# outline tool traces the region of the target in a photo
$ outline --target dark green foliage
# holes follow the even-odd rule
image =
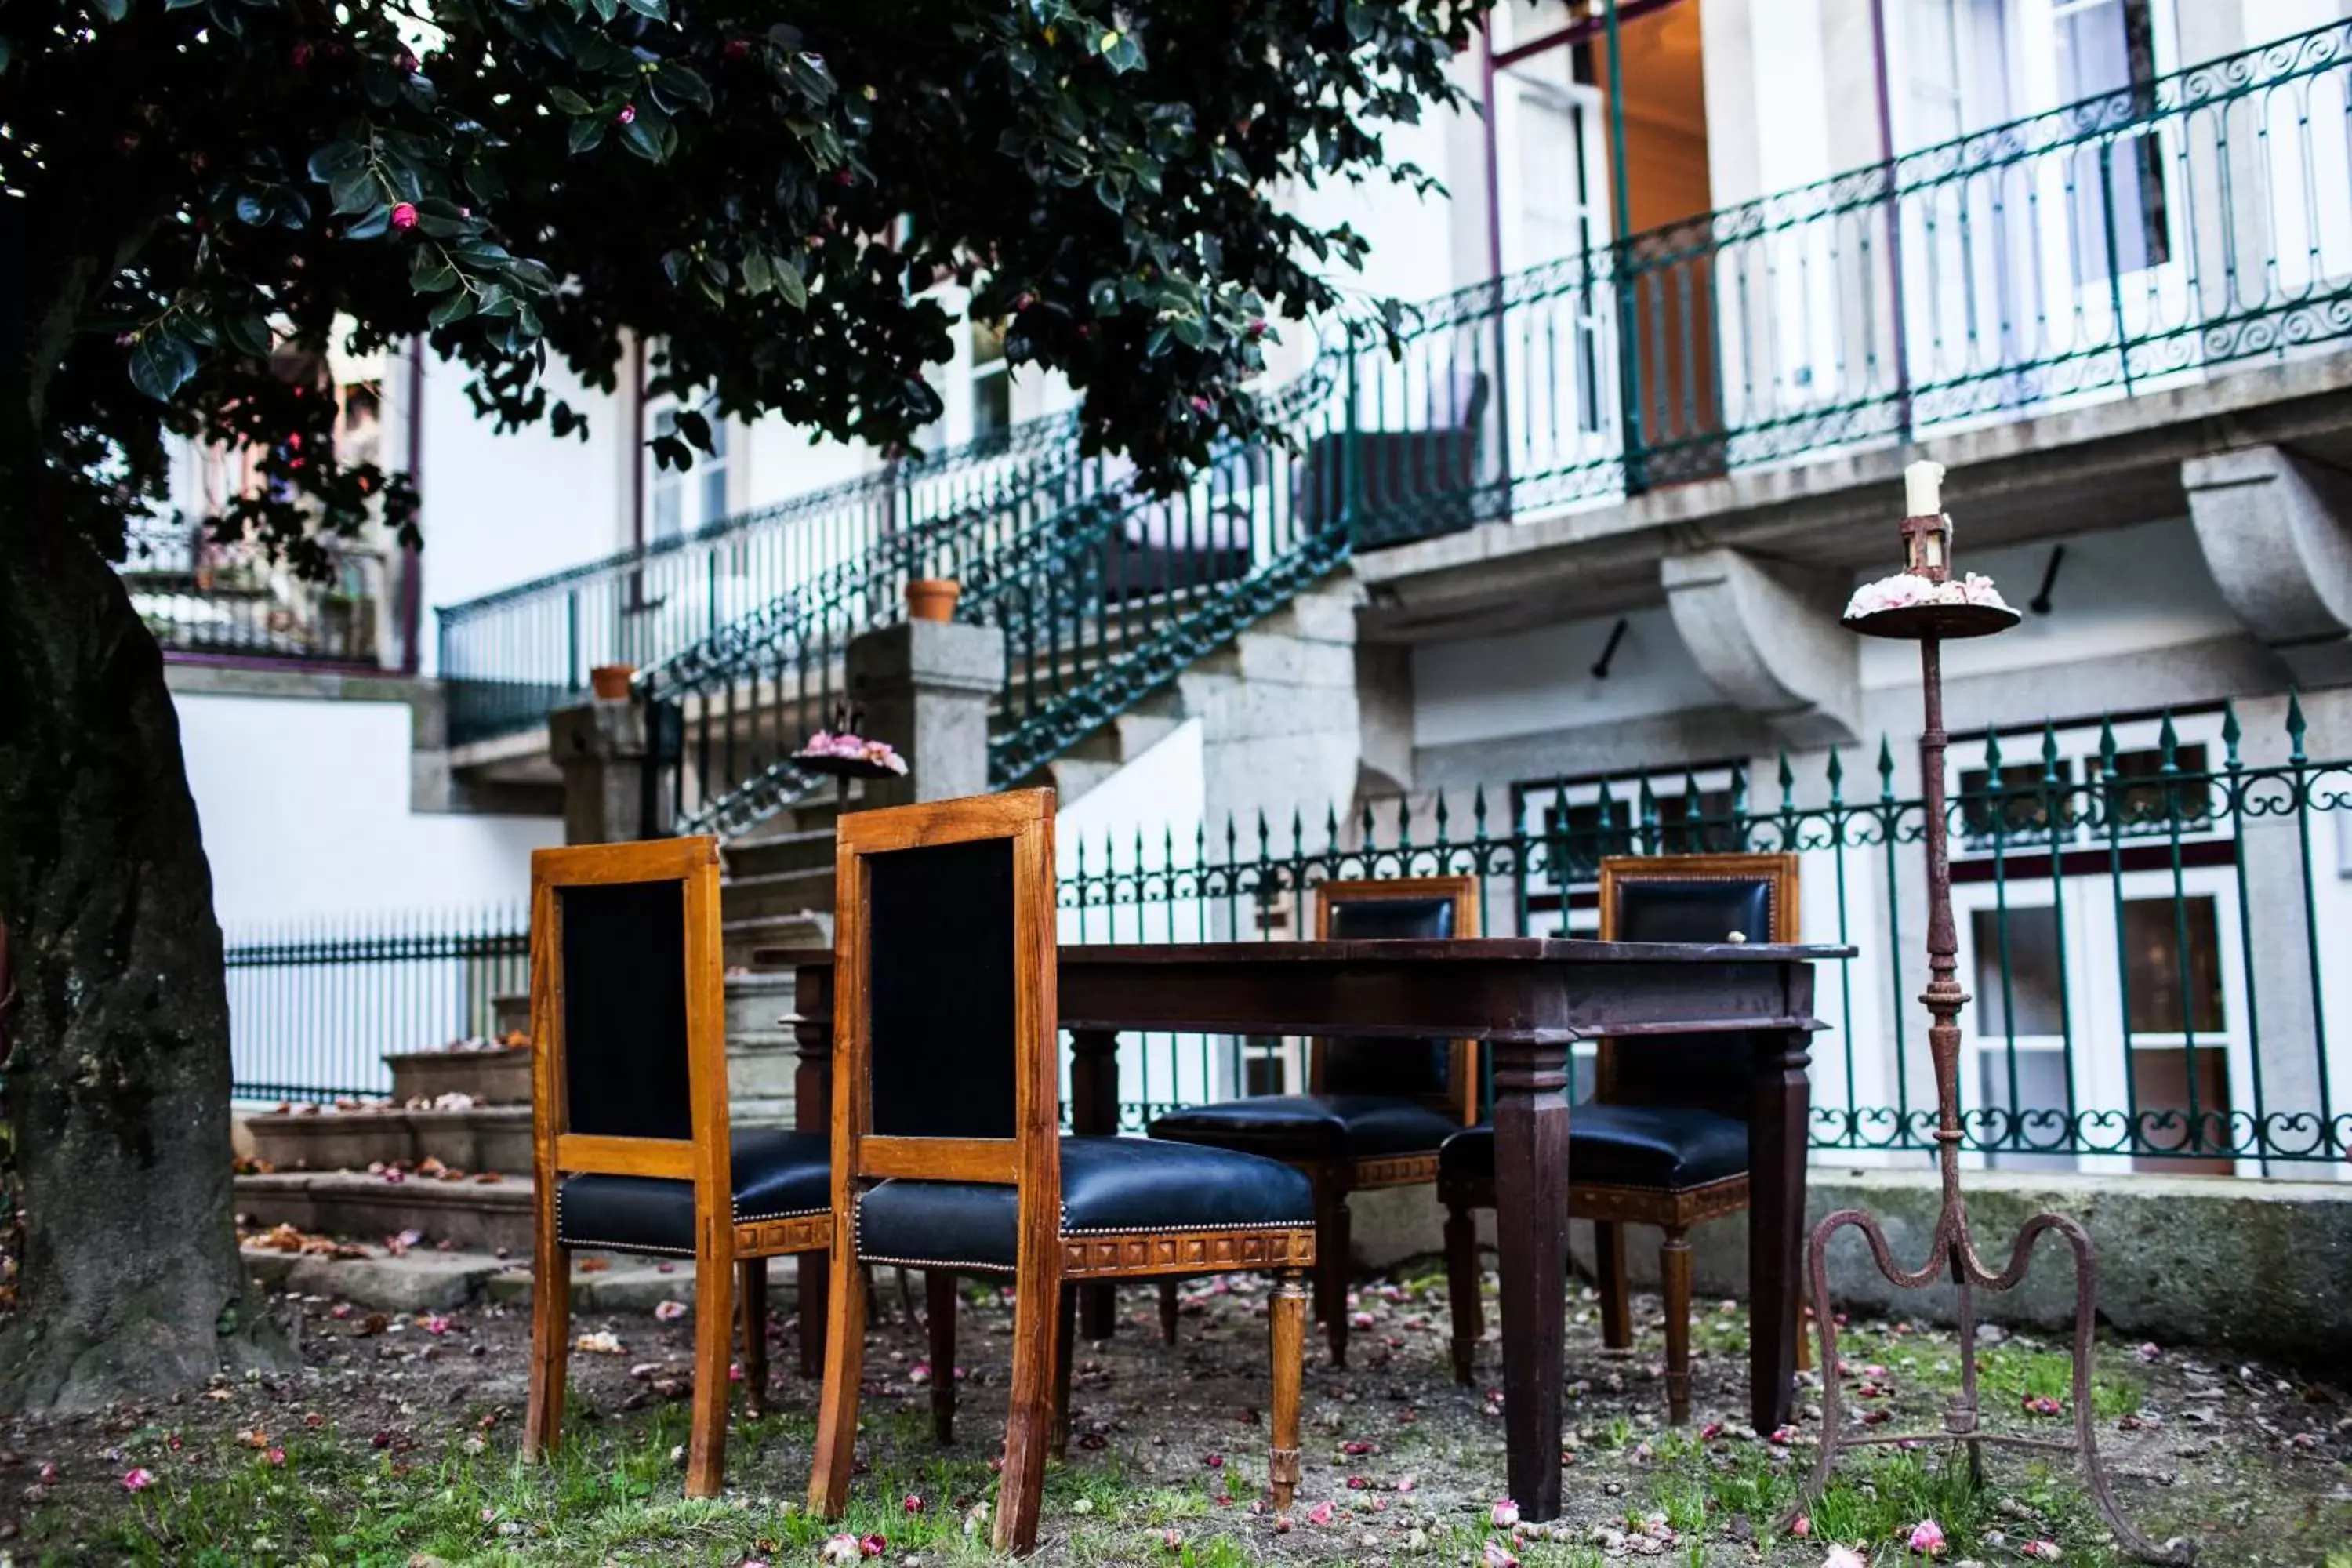
[[[343,330],[362,350],[419,332],[471,369],[477,406],[501,423],[579,430],[582,414],[550,399],[541,375],[551,353],[609,390],[629,331],[654,339],[653,390],[708,395],[729,415],[772,413],[835,436],[898,445],[938,413],[923,368],[950,357],[949,317],[918,293],[946,276],[970,284],[976,315],[1009,320],[1008,357],[1061,371],[1087,391],[1086,439],[1171,479],[1221,431],[1260,427],[1249,394],[1269,315],[1306,315],[1335,302],[1325,268],[1358,258],[1360,238],[1279,211],[1280,184],[1381,169],[1379,126],[1454,96],[1443,71],[1488,0],[1396,6],[1347,0],[902,0],[891,5],[691,0],[433,0],[330,7],[294,0],[14,0],[0,15],[0,262],[16,407],[0,472],[32,480],[39,513],[115,549],[125,512],[161,493],[167,431],[226,440],[256,449],[280,495],[238,502],[222,531],[257,527],[283,543],[357,524],[379,495],[403,528],[415,509],[403,479],[334,459],[331,404],[289,365]]]

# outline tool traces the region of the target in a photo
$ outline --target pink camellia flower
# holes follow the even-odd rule
[[[2062,1552],[2055,1542],[2046,1540],[2030,1540],[2020,1548],[2021,1555],[2031,1560],[2055,1562],[2061,1560]]]
[[[394,230],[406,231],[414,228],[418,221],[417,208],[412,204],[403,201],[393,207],[390,217],[390,225]],[[397,1179],[397,1173],[387,1170],[386,1180]]]
[[[1932,1556],[1943,1552],[1947,1544],[1946,1537],[1938,1523],[1931,1519],[1920,1521],[1911,1531],[1908,1539],[1908,1546],[1911,1551]]]
[[[636,117],[636,111],[633,103],[625,103],[614,116],[614,122],[625,127],[632,123]]]
[[[1202,1462],[1205,1467],[1214,1469],[1222,1468],[1224,1462],[1223,1455],[1217,1453],[1210,1453],[1203,1456]]]
[[[751,48],[750,40],[740,37],[730,37],[722,46],[722,58],[730,60],[739,60],[747,57]]]
[[[856,1563],[859,1557],[859,1542],[856,1537],[844,1532],[831,1537],[821,1550],[821,1562],[829,1564],[845,1564]]]
[[[1790,1522],[1790,1531],[1792,1536],[1799,1538],[1806,1538],[1811,1535],[1811,1528],[1809,1516],[1800,1515]]]
[[[1864,1557],[1851,1549],[1840,1544],[1832,1544],[1820,1568],[1871,1568]]]
[[[1481,1568],[1519,1568],[1520,1561],[1503,1542],[1489,1537],[1483,1544]]]
[[[123,1475],[121,1483],[124,1490],[134,1492],[145,1489],[153,1484],[156,1479],[152,1472],[143,1468],[135,1467]]]
[[[688,1309],[684,1303],[674,1300],[666,1300],[656,1304],[652,1313],[659,1322],[671,1322],[680,1320],[688,1314]]]
[[[446,1335],[452,1326],[451,1320],[445,1316],[437,1314],[428,1314],[420,1324],[429,1335],[439,1336]]]
[[[1700,1435],[1702,1441],[1710,1441],[1721,1436],[1724,1430],[1724,1424],[1719,1421],[1710,1421],[1703,1426]]]
[[[1504,1499],[1494,1503],[1490,1511],[1491,1521],[1495,1527],[1501,1529],[1511,1529],[1519,1523],[1521,1510],[1513,1500]]]
[[[1318,1526],[1327,1526],[1331,1523],[1335,1510],[1333,1503],[1328,1500],[1316,1504],[1308,1510],[1307,1517],[1309,1522]]]
[[[1161,1542],[1164,1550],[1171,1552],[1181,1552],[1184,1539],[1181,1532],[1172,1526],[1164,1531]]]
[[[861,1558],[879,1558],[886,1552],[887,1544],[886,1537],[877,1531],[862,1537],[857,1543]]]
[[[287,1462],[287,1457],[283,1448],[272,1447],[266,1454],[267,1462],[273,1468],[284,1468]]]
[[[903,1500],[903,1509],[906,1513],[911,1515],[919,1515],[925,1511],[925,1500],[919,1494],[908,1494]]]
[[[1194,395],[1189,400],[1190,405],[1196,413],[1206,414],[1210,412],[1213,406],[1209,399],[1203,395]]]
[[[306,42],[298,42],[292,48],[289,54],[290,63],[298,69],[307,68],[310,60],[312,53],[311,46]]]

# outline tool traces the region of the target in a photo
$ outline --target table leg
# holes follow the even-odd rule
[[[832,1113],[833,973],[830,965],[803,967],[796,970],[793,1026],[797,1053],[794,1084],[794,1124],[796,1131],[830,1133]],[[823,1251],[799,1254],[795,1293],[801,1374],[812,1379],[823,1377],[828,1309],[830,1256]]]
[[[1792,1408],[1800,1318],[1800,1281],[1806,1203],[1806,1170],[1810,1119],[1809,1033],[1760,1032],[1752,1037],[1750,1105],[1751,1201],[1748,1216],[1750,1258],[1751,1416],[1755,1430],[1765,1434],[1786,1423]]]
[[[1508,1220],[1498,1226],[1501,1330],[1509,1495],[1529,1521],[1549,1521],[1561,1513],[1560,1436],[1566,1294],[1569,1106],[1566,1098],[1568,1046],[1566,1040],[1495,1040],[1494,1109],[1496,1207]]]
[[[1078,1135],[1116,1136],[1118,1131],[1118,1035],[1112,1030],[1073,1030],[1072,1035],[1072,1131]],[[1116,1321],[1116,1290],[1110,1283],[1077,1286],[1080,1334],[1093,1342],[1112,1337]]]

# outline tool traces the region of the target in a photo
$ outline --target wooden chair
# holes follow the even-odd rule
[[[1243,1151],[1282,1161],[1307,1173],[1316,1194],[1318,1223],[1317,1313],[1325,1325],[1334,1365],[1344,1366],[1349,1333],[1349,1194],[1358,1191],[1434,1183],[1440,1145],[1475,1118],[1479,1086],[1475,1042],[1433,1040],[1420,1052],[1398,1041],[1315,1041],[1307,1094],[1253,1097],[1186,1109],[1158,1118],[1148,1127],[1151,1138]],[[1417,879],[1330,881],[1315,889],[1316,937],[1319,940],[1474,937],[1479,933],[1477,879],[1464,875]],[[1163,1338],[1174,1343],[1178,1316],[1175,1281],[1163,1284],[1160,1301]]]
[[[1053,794],[1041,790],[859,812],[838,825],[833,1204],[835,1233],[855,1239],[833,1252],[825,1370],[809,1505],[828,1518],[842,1509],[852,1473],[866,1302],[852,1271],[864,1260],[930,1270],[936,1378],[951,1410],[955,1273],[1011,1274],[1015,1292],[1012,1389],[992,1539],[1001,1551],[1034,1547],[1045,1464],[1068,1383],[1068,1282],[1266,1268],[1277,1275],[1270,1312],[1274,1370],[1271,1479],[1276,1507],[1288,1508],[1297,1479],[1305,1270],[1314,1261],[1313,1201],[1304,1177],[1270,1161],[1138,1139],[1061,1137],[1059,1128]]]
[[[1640,1223],[1663,1228],[1660,1262],[1664,1300],[1668,1398],[1673,1424],[1687,1423],[1690,1401],[1691,1226],[1748,1207],[1748,1043],[1741,1034],[1600,1042],[1595,1100],[1572,1110],[1569,1133],[1570,1217],[1594,1221],[1604,1344],[1620,1350],[1633,1343],[1622,1226]],[[1793,854],[1610,858],[1600,868],[1601,938],[1624,942],[1798,941],[1798,863]],[[1449,1139],[1442,1153],[1438,1187],[1448,1212],[1445,1237],[1454,1330],[1453,1355],[1455,1381],[1467,1384],[1481,1319],[1472,1208],[1495,1206],[1492,1128],[1481,1125]]]
[[[687,1493],[714,1497],[722,1483],[736,1271],[740,1268],[746,1405],[758,1414],[766,1390],[766,1258],[830,1247],[834,1231],[826,1137],[780,1130],[730,1129],[717,840],[696,837],[537,850],[532,860],[531,989],[535,1208],[532,1355],[523,1454],[538,1459],[556,1443],[564,1399],[569,1335],[570,1256],[573,1247],[693,1258],[696,1352]]]

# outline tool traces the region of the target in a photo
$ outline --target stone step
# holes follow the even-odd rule
[[[730,841],[723,853],[729,882],[817,869],[831,870],[835,855],[835,835],[829,826],[824,829],[775,834],[757,839]]]
[[[430,1103],[446,1093],[468,1094],[478,1105],[528,1105],[531,1098],[530,1051],[526,1047],[478,1051],[425,1051],[388,1056],[384,1058],[393,1074],[392,1100],[404,1106],[420,1099]]]
[[[305,1232],[373,1240],[415,1228],[429,1244],[446,1241],[457,1249],[492,1253],[502,1247],[515,1257],[527,1258],[532,1244],[531,1180],[528,1174],[508,1174],[494,1183],[408,1179],[396,1182],[361,1171],[289,1172],[236,1176],[236,1208],[250,1228],[288,1223]]]
[[[526,1104],[451,1110],[384,1109],[278,1112],[247,1116],[245,1125],[253,1154],[282,1171],[361,1171],[376,1163],[413,1165],[429,1157],[460,1172],[528,1172],[532,1164],[532,1109]]]
[[[823,914],[829,920],[835,906],[833,865],[829,861],[822,866],[775,873],[730,878],[721,889],[722,917],[728,923],[760,918],[781,918]]]
[[[533,1293],[528,1257],[471,1250],[414,1248],[399,1256],[372,1248],[370,1257],[355,1258],[298,1254],[248,1244],[240,1252],[247,1274],[262,1289],[325,1298],[393,1314],[448,1311],[483,1300],[528,1307]],[[573,1312],[649,1313],[666,1300],[693,1304],[692,1264],[633,1256],[576,1253],[572,1260],[571,1295]],[[781,1320],[795,1311],[797,1268],[793,1258],[769,1259],[771,1321]]]

